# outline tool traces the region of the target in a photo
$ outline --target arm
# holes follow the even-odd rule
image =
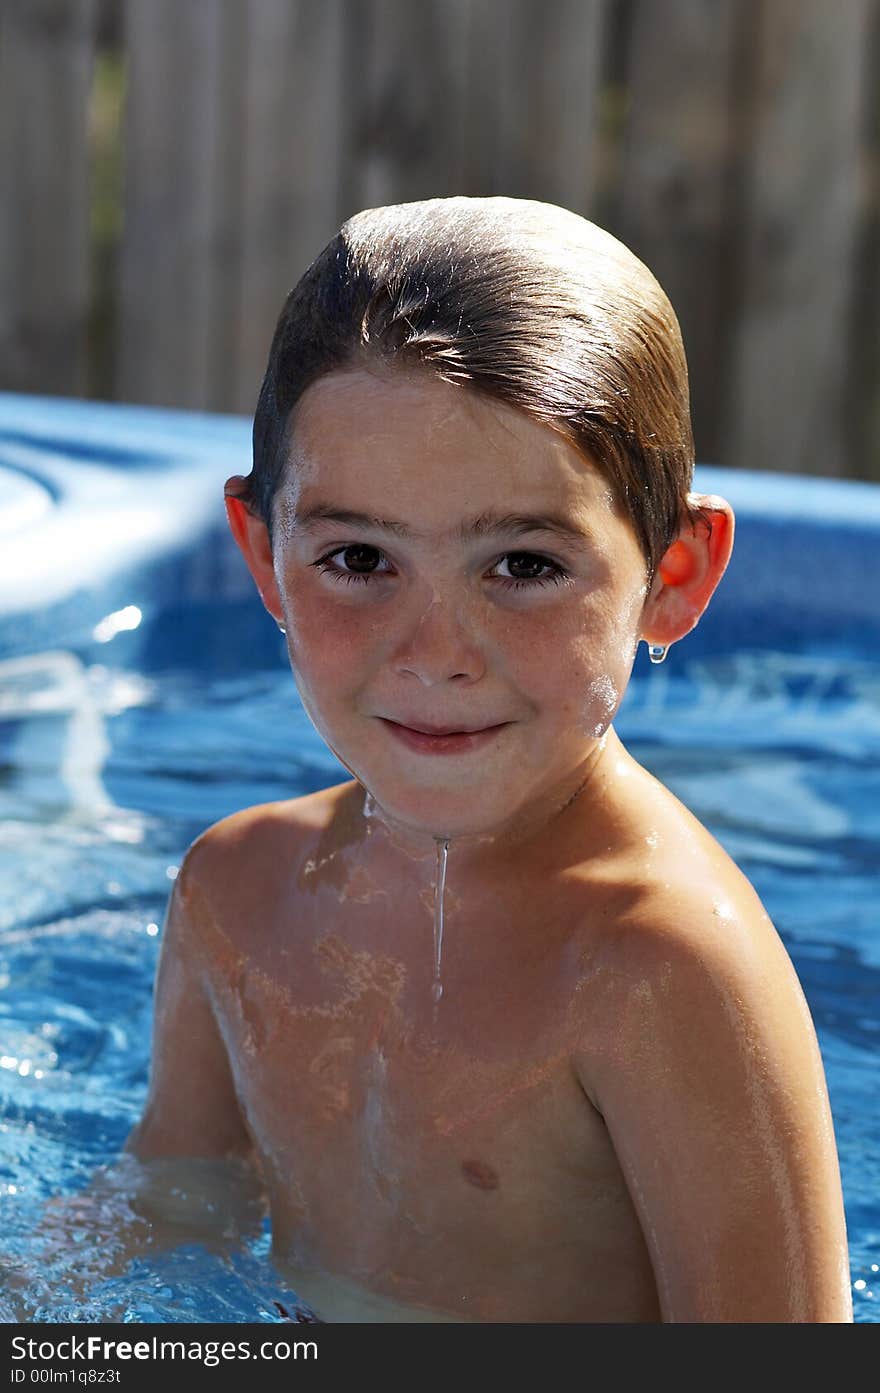
[[[852,1310],[843,1200],[831,1114],[820,1053],[809,1011],[790,959],[766,916],[750,912],[723,922],[723,931],[698,935],[682,927],[702,911],[694,907],[647,928],[627,929],[610,955],[600,1007],[602,1027],[581,1060],[581,1082],[604,1118],[640,1220],[655,1273],[663,1322],[851,1322]]]
[[[148,1095],[142,1116],[125,1143],[125,1153],[138,1163],[136,1212],[151,1223],[153,1241],[181,1242],[181,1228],[200,1236],[234,1237],[240,1230],[259,1232],[263,1203],[251,1139],[239,1106],[226,1047],[219,1030],[211,1000],[199,931],[193,848],[184,860],[170,900],[163,933],[155,990],[151,1065]]]
[[[191,850],[184,862],[171,896],[165,924],[156,979],[150,1083],[144,1114],[127,1140],[125,1149],[144,1161],[162,1156],[249,1159],[253,1147],[239,1107],[227,1054],[211,1004],[201,948],[197,934],[197,911]]]

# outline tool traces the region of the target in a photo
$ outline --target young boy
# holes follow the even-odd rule
[[[673,309],[649,271],[613,237],[559,207],[506,198],[450,198],[366,211],[350,219],[289,294],[277,327],[255,419],[253,473],[227,482],[228,520],[268,611],[284,630],[296,686],[311,720],[353,779],[309,796],[243,810],[211,828],[189,849],[170,902],[157,981],[154,1054],[148,1106],[127,1147],[137,1158],[227,1158],[251,1162],[267,1191],[277,1263],[322,1320],[534,1322],[848,1322],[852,1317],[841,1184],[824,1074],[811,1018],[791,963],[755,892],[710,833],[624,749],[612,726],[641,639],[658,659],[697,624],[730,558],[735,519],[724,499],[691,494],[693,454],[684,353]]]

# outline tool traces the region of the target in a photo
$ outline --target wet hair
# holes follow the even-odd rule
[[[346,221],[287,296],[276,327],[254,420],[252,469],[241,496],[267,523],[271,539],[273,500],[288,461],[298,402],[310,384],[332,371],[373,366],[423,370],[518,409],[561,434],[598,468],[633,528],[645,556],[649,583],[685,517],[699,512],[686,504],[695,466],[686,361],[678,320],[666,295],[650,271],[617,239],[582,217],[552,204],[502,197],[450,197],[364,210]]]

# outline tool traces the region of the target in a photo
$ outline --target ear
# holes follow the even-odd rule
[[[263,520],[250,510],[243,496],[245,481],[242,476],[232,476],[226,483],[224,491],[226,512],[230,529],[250,571],[266,609],[278,623],[283,622],[284,616],[274,570],[272,551],[267,527]]]
[[[689,493],[688,501],[692,508],[699,508],[701,514],[694,520],[684,513],[679,534],[662,558],[642,614],[640,636],[653,644],[668,646],[688,633],[695,627],[706,608],[729,562],[734,541],[735,519],[730,503],[718,496]]]

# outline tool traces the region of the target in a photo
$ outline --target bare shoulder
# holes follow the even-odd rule
[[[851,1321],[844,1214],[835,1140],[822,1061],[811,1014],[790,956],[755,890],[715,840],[665,789],[657,795],[633,845],[656,833],[656,845],[629,861],[620,876],[629,892],[598,938],[582,1010],[591,1017],[576,1064],[583,1088],[603,1117],[642,1223],[657,1276],[664,1321]]]
[[[627,811],[627,830],[611,881],[615,887],[614,912],[605,917],[596,954],[606,988],[609,1027],[612,1022],[616,1050],[637,1054],[649,1039],[644,1024],[656,1016],[656,1028],[668,1038],[678,1031],[710,1053],[724,1037],[721,1021],[753,1038],[762,1033],[768,1046],[777,1033],[798,1040],[812,1067],[817,1063],[813,1025],[800,983],[788,952],[755,888],[717,840],[669,790],[634,763],[636,795]],[[734,1067],[740,1052],[718,1061]],[[595,1070],[601,1071],[601,1047]]]
[[[639,967],[647,972],[653,959],[660,965],[671,951],[706,960],[727,958],[738,972],[789,973],[791,965],[782,942],[754,887],[720,843],[676,796],[618,744],[616,755],[616,789],[612,803],[613,830],[607,839],[615,845],[604,866],[605,882],[614,900],[614,912],[606,916],[603,948],[614,956],[620,970]]]
[[[354,781],[294,798],[256,805],[231,814],[208,827],[189,847],[178,874],[177,894],[194,926],[213,925],[226,935],[245,928],[251,936],[256,924],[270,922],[272,906],[289,900],[309,847],[332,829],[341,808],[357,788]]]
[[[225,883],[228,878],[241,870],[242,862],[262,866],[269,862],[287,861],[305,839],[326,829],[331,822],[344,794],[350,793],[354,787],[354,781],[293,798],[256,805],[235,812],[211,825],[195,839],[187,851],[181,871],[190,880],[220,880]]]
[[[264,845],[277,849],[278,843],[324,826],[341,794],[353,787],[352,782],[323,789],[298,797],[255,805],[235,812],[211,825],[194,840],[187,853],[187,863],[191,869],[209,865],[213,868],[220,861],[234,855],[258,853]]]
[[[698,875],[692,858],[688,864],[691,877],[669,872],[661,882],[634,884],[628,904],[603,931],[597,956],[604,975],[607,1003],[606,1025],[613,1030],[616,1056],[628,1055],[632,1065],[648,1051],[678,1037],[682,1045],[716,1055],[718,1071],[739,1070],[748,1052],[759,1046],[773,1059],[786,1058],[814,1076],[821,1069],[813,1023],[793,962],[772,920],[746,877],[735,868],[704,862]],[[601,1047],[592,1067],[597,1076],[601,1073],[603,1054]]]

